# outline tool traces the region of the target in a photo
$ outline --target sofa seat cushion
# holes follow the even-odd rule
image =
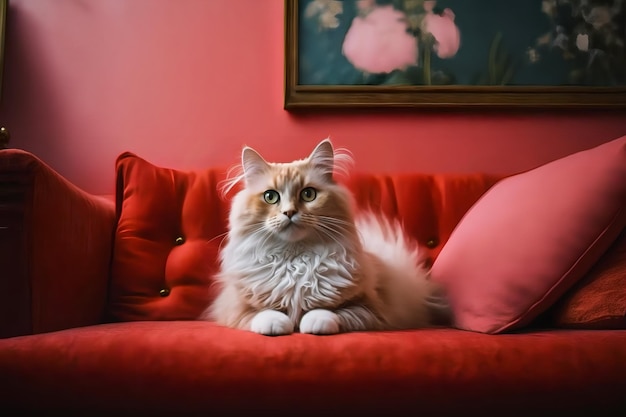
[[[222,327],[203,321],[174,321],[144,322],[139,321],[93,326],[31,336],[0,340],[0,403],[8,410],[61,410],[67,415],[114,415],[126,411],[136,415],[209,415],[213,413],[273,409],[276,415],[303,415],[305,411],[317,413],[327,410],[350,411],[350,415],[371,415],[376,409],[392,416],[406,410],[422,415],[456,415],[460,411],[474,415],[529,415],[545,415],[558,410],[560,415],[599,415],[623,405],[623,394],[626,390],[626,331],[558,330],[494,336],[460,330],[439,328],[410,331],[354,333],[325,337],[299,334],[274,338]]]

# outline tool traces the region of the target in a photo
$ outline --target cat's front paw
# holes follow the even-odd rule
[[[273,310],[263,310],[255,315],[252,320],[250,325],[252,331],[260,334],[272,336],[285,335],[292,334],[294,330],[294,325],[287,315],[281,312]]]
[[[336,334],[340,332],[339,321],[339,317],[334,313],[328,310],[322,309],[317,309],[307,312],[301,319],[299,328],[301,333],[305,333],[322,335],[327,334]]]

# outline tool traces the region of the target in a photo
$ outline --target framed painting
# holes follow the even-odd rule
[[[289,0],[285,0],[285,105],[286,110],[337,108],[541,108],[626,109],[626,89],[625,0]]]

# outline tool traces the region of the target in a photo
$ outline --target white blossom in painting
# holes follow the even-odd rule
[[[577,48],[581,51],[588,51],[589,47],[589,36],[586,34],[578,34],[576,38],[576,44]]]
[[[339,21],[338,17],[343,11],[343,5],[342,1],[336,0],[314,0],[309,4],[305,10],[305,16],[308,18],[317,17],[318,23],[320,29],[336,29],[339,25]]]

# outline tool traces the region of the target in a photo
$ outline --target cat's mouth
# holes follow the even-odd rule
[[[299,228],[301,227],[299,224],[292,220],[288,220],[288,221],[284,223],[282,227],[282,231],[283,231],[295,228]]]
[[[300,224],[291,220],[290,220],[283,223],[278,231],[278,232],[282,239],[292,242],[297,241],[303,238],[306,234],[306,229]]]

